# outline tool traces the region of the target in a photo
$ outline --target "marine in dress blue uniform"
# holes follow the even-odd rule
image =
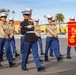
[[[23,31],[27,28],[24,28],[25,24],[25,19],[24,17],[24,22],[23,20],[20,24],[21,34],[22,34],[21,39],[21,44],[20,46],[21,50],[21,54],[24,46],[24,39],[26,35],[27,34]],[[26,11],[30,12],[30,15],[28,20],[31,22],[32,9],[28,8],[26,8],[25,11],[21,12],[24,13]],[[25,63],[28,63],[28,57],[31,52],[31,50],[29,50],[27,58],[27,62]]]
[[[20,24],[21,35],[22,33],[21,37],[20,42],[21,40],[20,47],[20,52],[22,53],[23,48],[24,44],[24,38],[26,35],[27,34],[23,33],[23,28],[25,25],[25,21],[22,21]],[[32,9],[28,8],[26,8],[25,11],[22,12],[22,13],[26,11],[27,9],[28,13],[29,11],[31,15],[30,16],[32,15]]]
[[[22,33],[26,33],[26,35],[24,39],[24,46],[22,52],[22,70],[28,71],[26,70],[28,70],[26,65],[28,53],[31,48],[32,48],[32,52],[36,66],[38,71],[42,71],[45,67],[42,67],[40,63],[40,58],[39,60],[38,52],[37,39],[35,32],[34,34],[34,30],[33,23],[31,22],[29,22],[29,20],[31,13],[30,12],[26,10],[26,11],[23,12],[23,15],[25,19],[23,23],[26,25],[23,27],[21,28],[23,28]]]

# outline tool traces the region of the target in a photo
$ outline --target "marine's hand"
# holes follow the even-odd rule
[[[6,36],[5,38],[7,41],[8,37],[8,36]]]
[[[54,37],[57,38],[59,36],[56,34],[54,34]]]
[[[12,35],[10,35],[10,38],[12,38]]]

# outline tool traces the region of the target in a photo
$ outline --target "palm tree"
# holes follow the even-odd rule
[[[0,12],[6,12],[6,9],[2,8],[1,10],[0,8]]]
[[[45,22],[46,24],[46,15],[44,15]]]
[[[12,11],[13,16],[13,20],[14,18],[15,11]]]
[[[10,12],[10,10],[8,8],[7,11],[8,15]],[[9,16],[10,18],[10,15]]]
[[[44,18],[46,18],[46,15],[44,15]]]
[[[62,13],[58,13],[57,15],[56,13],[55,19],[56,17],[56,22],[59,22],[59,31],[60,29],[60,23],[65,21],[63,20],[65,19]]]
[[[10,10],[8,8],[7,11],[8,15],[10,12]]]

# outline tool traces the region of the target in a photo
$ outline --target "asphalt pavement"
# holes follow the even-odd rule
[[[45,66],[46,69],[42,72],[37,72],[37,71],[33,58],[32,54],[29,55],[29,57],[27,67],[29,70],[30,71],[23,71],[21,68],[21,55],[15,59],[17,60],[13,61],[16,62],[16,66],[11,68],[10,68],[7,60],[4,54],[4,61],[2,62],[3,66],[4,67],[0,68],[0,75],[76,75],[76,54],[74,48],[71,49],[71,55],[72,59],[66,59],[67,47],[67,42],[66,37],[63,37],[63,36],[59,38],[60,46],[60,51],[63,56],[64,57],[62,61],[58,62],[57,61],[55,55],[54,57],[50,57],[48,52],[49,60],[49,62],[42,61],[44,62],[40,63],[44,66]],[[19,54],[20,52],[20,35],[18,38],[16,35],[16,47]],[[43,49],[45,53],[45,37],[43,37],[42,41],[43,39]],[[42,55],[40,55],[40,49],[38,45],[39,50],[39,54],[40,58],[44,60],[44,56]]]

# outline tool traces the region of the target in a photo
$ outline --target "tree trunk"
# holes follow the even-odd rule
[[[60,20],[59,23],[59,34],[61,31],[60,24]]]
[[[13,14],[13,20],[14,18],[14,12]]]
[[[46,23],[46,18],[44,18],[45,20],[45,25]]]

